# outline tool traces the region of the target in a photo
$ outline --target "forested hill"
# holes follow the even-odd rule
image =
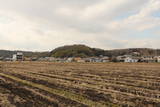
[[[49,52],[38,52],[24,51],[16,51],[4,50],[0,50],[0,57],[12,57],[12,55],[18,52],[22,52],[23,53],[25,57],[42,57],[49,56]]]
[[[24,51],[16,51],[4,50],[0,50],[0,57],[12,57],[12,55],[18,52],[23,52],[25,57],[50,57],[48,56],[57,57],[61,57],[59,58],[68,57],[91,57],[103,55],[104,56],[114,56],[127,55],[131,55],[135,52],[141,53],[140,54],[140,56],[160,56],[160,49],[156,49],[142,48],[137,48],[123,49],[109,50],[105,50],[96,48],[92,48],[84,45],[68,45],[60,47],[59,47],[55,49],[50,52],[40,52]]]
[[[91,48],[87,46],[83,45],[68,45],[70,46],[65,46],[57,48],[52,51],[51,51],[50,55],[56,57],[88,57],[97,56],[105,54],[105,51],[100,49]]]
[[[89,57],[102,55],[105,56],[112,56],[127,55],[125,54],[129,55],[134,54],[132,53],[136,52],[140,53],[140,56],[160,56],[160,49],[155,49],[143,48],[139,48],[123,49],[109,50],[105,50],[94,48],[89,47],[84,45],[70,45],[68,46],[64,46],[57,48],[50,52],[50,56],[59,57]]]

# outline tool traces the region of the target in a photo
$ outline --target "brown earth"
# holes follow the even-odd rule
[[[156,63],[135,63],[131,64],[127,63],[62,63],[40,62],[0,62],[0,107],[89,107],[127,107],[160,107],[160,64]]]

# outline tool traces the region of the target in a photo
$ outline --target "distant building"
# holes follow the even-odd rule
[[[85,62],[91,62],[91,59],[89,58],[84,58]]]
[[[66,62],[73,62],[74,58],[72,57],[68,57],[70,58],[67,58]]]
[[[37,57],[33,57],[32,56],[31,61],[37,61],[39,59]]]
[[[75,62],[84,63],[85,61],[83,58],[78,57],[74,58],[74,60]]]
[[[42,57],[37,59],[39,60],[37,61],[45,61],[54,62],[55,60],[55,58],[53,57]]]
[[[124,62],[129,63],[135,63],[139,61],[139,59],[130,57],[126,57],[124,60]]]
[[[12,61],[12,58],[6,57],[8,58],[4,58],[4,61]]]
[[[156,58],[158,63],[160,63],[160,56],[157,56]]]
[[[0,57],[0,61],[3,61],[4,59],[4,57]]]
[[[106,57],[102,57],[101,60],[103,62],[110,62],[110,61],[109,57],[105,56]]]
[[[92,57],[91,59],[90,57],[90,62],[98,62],[96,63],[101,62],[102,62],[102,59],[97,57]]]
[[[14,54],[12,58],[13,61],[17,61],[17,54]]]
[[[157,62],[157,59],[153,56],[146,56],[142,57],[142,62],[153,63],[153,62]]]
[[[29,57],[24,57],[24,61],[31,61],[33,60]]]
[[[23,61],[24,59],[23,53],[19,52],[15,54],[14,54],[12,58],[13,61]]]
[[[125,62],[125,58],[127,57],[124,56],[117,56],[116,59],[117,62]]]
[[[82,63],[84,63],[86,61],[82,59],[81,60],[77,60],[77,62]]]
[[[130,53],[134,56],[138,56],[142,55],[138,52],[137,52]]]

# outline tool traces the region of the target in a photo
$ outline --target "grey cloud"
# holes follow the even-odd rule
[[[15,35],[23,34],[20,40],[25,42],[16,44],[14,40],[13,43],[17,48],[24,47],[27,49],[33,49],[35,48],[40,49],[44,49],[48,47],[50,48],[55,47],[62,44],[79,43],[84,43],[97,46],[101,46],[105,47],[106,46],[114,48],[125,47],[125,43],[118,39],[114,40],[113,38],[117,38],[120,36],[125,37],[127,33],[134,30],[134,28],[127,28],[128,25],[124,25],[123,28],[118,28],[115,24],[116,28],[112,28],[112,22],[116,21],[118,18],[124,15],[128,17],[133,15],[132,13],[136,14],[147,4],[152,0],[0,0],[0,12],[8,14],[11,16],[13,15],[13,18],[17,27],[17,30],[15,27],[15,32],[9,33],[8,32],[5,34],[14,34],[13,38],[20,37]],[[25,38],[33,36],[34,39],[27,42],[26,43]],[[6,29],[12,29],[12,27],[8,27],[13,25],[7,24]],[[108,43],[104,42],[106,41],[111,41]],[[139,24],[134,25],[137,27]],[[121,22],[122,19],[118,19]],[[31,46],[33,43],[34,47]],[[25,44],[30,44],[28,46]],[[16,24],[17,23],[22,23],[20,24]]]
[[[123,4],[118,5],[118,7],[112,7],[113,9],[109,11],[111,12],[105,11],[98,16],[98,20],[97,18],[92,18],[88,20],[82,19],[80,18],[83,13],[85,13],[85,9],[93,5],[97,5],[99,3],[104,2],[105,4],[105,0],[46,0],[48,1],[40,0],[7,0],[3,1],[1,0],[0,8],[4,9],[5,8],[9,11],[14,11],[23,16],[35,21],[41,21],[40,23],[50,24],[54,29],[54,26],[62,28],[60,27],[67,27],[65,28],[71,27],[71,28],[86,32],[99,32],[104,31],[107,29],[103,26],[106,24],[113,19],[113,18],[118,16],[119,15],[123,14],[128,11],[132,11],[136,9],[146,3],[147,3],[146,0],[140,0],[142,1],[137,0],[131,1],[127,1]],[[75,14],[69,15],[71,16],[60,15],[56,13],[56,10],[60,8],[68,8],[75,11]],[[112,0],[111,3],[114,3]],[[87,13],[85,14],[89,14],[91,13]],[[107,4],[106,4],[107,6],[109,5]]]

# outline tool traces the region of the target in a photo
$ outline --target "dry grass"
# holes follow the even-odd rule
[[[104,107],[111,106],[119,106],[144,107],[142,106],[149,107],[156,107],[160,106],[160,64],[153,63],[149,64],[145,63],[135,63],[131,64],[127,63],[59,63],[37,62],[9,62],[7,63],[1,63],[1,70],[0,74],[1,80],[9,81],[13,81],[17,84],[16,88],[21,87],[27,87],[28,90],[33,89],[32,94],[40,93],[38,95],[44,98],[44,99],[51,98],[51,102],[57,103],[57,105],[62,106],[84,106],[99,107],[106,106]],[[53,104],[47,103],[49,105]],[[57,97],[53,96],[56,95]]]

